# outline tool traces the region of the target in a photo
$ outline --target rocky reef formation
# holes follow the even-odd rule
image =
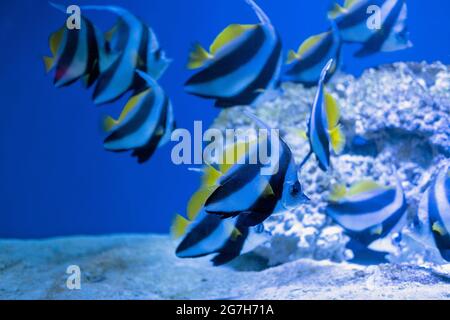
[[[351,184],[362,179],[372,178],[385,185],[395,184],[392,168],[394,166],[403,185],[408,200],[410,221],[416,218],[421,197],[436,172],[450,158],[450,67],[437,62],[433,64],[421,63],[397,63],[367,70],[358,78],[345,74],[337,74],[326,88],[340,103],[343,128],[347,138],[346,147],[342,154],[332,156],[332,172],[326,173],[319,170],[313,157],[303,167],[300,177],[306,193],[313,201],[293,212],[271,217],[266,223],[266,227],[272,231],[273,237],[270,243],[258,249],[258,253],[267,258],[272,265],[307,257],[319,260],[343,261],[353,257],[352,252],[346,248],[348,238],[340,227],[335,225],[323,214],[331,186],[336,183]],[[267,101],[258,106],[254,112],[270,125],[286,132],[285,140],[291,147],[299,163],[309,151],[309,143],[298,135],[298,129],[306,130],[309,113],[315,94],[316,88],[307,89],[300,85],[285,82],[282,95],[271,101]],[[212,126],[220,129],[235,128],[252,129],[255,125],[241,111],[239,107],[223,111]],[[427,255],[416,242],[407,237],[398,256],[390,258],[398,262],[412,259],[421,260]]]

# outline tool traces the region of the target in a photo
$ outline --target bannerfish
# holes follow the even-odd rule
[[[337,153],[341,152],[345,145],[345,137],[339,124],[340,116],[340,110],[338,104],[330,94],[326,92],[324,83],[328,73],[332,69],[334,64],[334,60],[330,60],[322,70],[315,99],[313,105],[308,125],[308,131],[306,134],[310,144],[310,151],[303,161],[300,165],[301,168],[313,153],[316,156],[320,169],[324,171],[328,170],[330,166],[330,149],[332,149]]]
[[[288,56],[287,63],[289,66],[282,76],[282,80],[296,83],[300,83],[308,87],[316,85],[320,78],[321,72],[323,68],[330,59],[332,59],[336,62],[326,76],[325,81],[326,82],[330,79],[338,68],[341,52],[341,43],[339,35],[337,31],[332,29],[326,32],[316,35],[310,37],[302,43],[296,52],[292,50],[289,51]]]
[[[81,19],[80,29],[68,29],[65,25],[49,36],[49,44],[52,56],[47,56],[43,57],[47,73],[55,68],[54,79],[54,84],[57,88],[69,85],[81,79],[87,87],[91,86],[96,80],[99,74],[99,61],[100,51],[99,44],[102,44],[101,34],[97,28],[87,19],[83,17]],[[66,9],[57,4],[49,3],[58,10],[66,14]]]
[[[196,221],[191,223],[187,220],[181,223],[182,226],[186,226],[185,236],[176,249],[176,256],[180,258],[193,258],[200,257],[212,254],[216,254],[212,260],[213,264],[216,266],[229,262],[240,255],[252,251],[259,246],[270,239],[270,234],[261,227],[261,225],[254,227],[245,226],[240,223],[240,217],[236,217],[224,220],[217,216],[209,215],[203,210]],[[180,222],[175,223],[180,225]]]
[[[120,116],[117,120],[109,116],[104,119],[104,129],[109,134],[104,142],[104,148],[109,151],[122,152],[132,150],[132,155],[138,158],[138,162],[142,163],[148,160],[157,148],[169,142],[171,134],[175,126],[173,112],[171,103],[164,91],[151,76],[137,69],[136,73],[145,80],[148,85],[143,91],[137,93],[130,98],[123,110]]]
[[[310,199],[302,191],[302,187],[298,178],[298,169],[290,149],[280,136],[275,137],[279,140],[278,154],[273,154],[271,139],[271,133],[266,140],[260,136],[245,157],[245,161],[241,162],[225,173],[218,172],[219,177],[215,190],[207,199],[205,203],[206,213],[218,215],[225,219],[238,216],[241,223],[247,226],[255,226],[261,223],[274,213],[279,213],[289,210],[293,210]],[[272,160],[276,160],[276,165],[272,162],[270,174],[261,174],[261,168],[265,166],[260,160],[256,164],[252,164],[251,159],[255,159],[254,154],[266,146]],[[248,111],[247,115],[252,118],[261,126],[271,132],[269,126]]]
[[[407,16],[407,6],[405,0],[346,0],[344,7],[335,4],[333,8],[329,13],[329,18],[334,20],[340,32],[341,39],[345,42],[362,43],[362,48],[354,54],[356,56],[361,57],[380,52],[388,52],[402,50],[412,47],[412,43],[409,38],[409,32],[406,24]],[[368,24],[371,17],[368,8],[374,5],[380,9],[381,18],[379,27],[374,26],[369,28]]]
[[[140,70],[148,74],[157,80],[162,75],[169,65],[171,61],[161,49],[155,34],[144,22],[125,9],[115,6],[101,6],[89,5],[80,7],[85,10],[104,10],[112,12],[118,16],[118,20],[111,30],[105,33],[106,49],[103,53],[100,66],[101,72],[93,94],[94,103],[98,104],[102,104],[113,101],[121,97],[126,92],[139,86],[142,81],[136,74],[134,70]]]
[[[184,237],[176,249],[176,255],[181,258],[192,258],[204,256],[216,253],[216,256],[212,260],[214,265],[220,265],[230,261],[241,254],[249,252],[265,242],[270,238],[270,233],[264,230],[264,226],[261,224],[255,227],[250,227],[243,225],[238,217],[230,219],[222,219],[215,215],[207,214],[204,208],[205,203],[207,199],[214,191],[217,187],[217,182],[223,174],[227,172],[233,168],[245,154],[246,149],[249,145],[254,143],[254,141],[247,141],[245,142],[238,142],[226,148],[223,153],[223,159],[229,158],[233,160],[226,163],[216,164],[208,164],[203,169],[202,181],[200,187],[192,196],[187,206],[187,218],[180,215],[176,215],[171,229],[171,233],[174,238]]]
[[[426,200],[426,207],[428,215],[429,223],[434,240],[435,243],[440,252],[443,259],[450,262],[450,173],[449,166],[446,166],[441,169],[424,196]]]
[[[392,240],[396,234],[400,232],[407,222],[407,203],[401,183],[397,177],[397,183],[396,187],[384,187],[371,180],[363,181],[354,184],[348,191],[345,186],[335,186],[331,193],[330,199],[326,209],[326,214],[332,218],[336,223],[343,227],[348,235],[353,239],[372,250],[382,252],[394,252],[396,247],[392,244]]]
[[[256,4],[253,0],[246,0],[260,19],[260,24],[232,24],[225,28],[216,38],[209,48],[209,52],[197,44],[189,56],[188,69],[199,69],[185,84],[185,89],[188,93],[208,99],[214,99],[216,107],[232,107],[238,105],[250,105],[256,102],[259,97],[263,97],[265,93],[271,92],[277,85],[281,67],[281,44],[280,37],[267,16]]]

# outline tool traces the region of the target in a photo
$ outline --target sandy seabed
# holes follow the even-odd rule
[[[228,266],[212,267],[208,258],[196,259],[178,259],[174,254],[176,243],[166,235],[115,235],[96,237],[73,237],[34,241],[12,240],[0,240],[0,299],[450,299],[450,279],[427,268],[404,264],[400,265],[388,264],[367,267],[348,263],[337,263],[304,259],[268,268],[262,259],[251,255],[241,256]],[[81,290],[71,290],[67,288],[67,268],[72,265],[80,266],[81,273]]]

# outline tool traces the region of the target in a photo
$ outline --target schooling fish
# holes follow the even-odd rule
[[[138,18],[128,11],[120,7],[114,6],[95,6],[91,5],[80,7],[85,10],[106,10],[118,15],[118,21],[112,29],[105,34],[105,38],[107,42],[107,49],[104,53],[101,62],[101,74],[99,78],[93,94],[95,104],[101,104],[113,101],[119,98],[129,90],[134,89],[143,81],[136,75],[135,70],[140,70],[157,79],[162,75],[169,65],[171,60],[166,58],[165,54],[161,49],[154,33],[149,27]]]
[[[211,165],[206,166],[203,170],[202,183],[198,191],[194,193],[189,202],[187,208],[187,218],[177,215],[172,226],[171,231],[172,235],[177,238],[184,236],[176,251],[176,255],[181,258],[191,258],[203,256],[216,253],[217,255],[212,260],[215,265],[223,264],[233,259],[241,254],[251,251],[269,239],[270,233],[264,230],[263,224],[256,227],[249,227],[242,224],[239,217],[224,220],[217,216],[207,214],[204,208],[205,202],[218,186],[218,181],[222,175],[232,169],[243,155],[246,149],[252,142],[239,142],[225,149],[223,158],[234,159],[226,164],[223,163],[215,166]]]
[[[329,13],[329,18],[334,20],[340,32],[341,38],[344,42],[353,42],[363,44],[362,48],[354,55],[361,57],[380,52],[387,52],[401,50],[412,47],[412,43],[409,39],[409,33],[406,25],[407,15],[407,6],[405,0],[346,0],[344,7],[340,7],[337,3]],[[370,18],[370,12],[368,15],[368,8],[373,5],[380,8],[381,19],[379,28],[369,28],[368,21]]]
[[[328,171],[330,165],[330,148],[338,153],[342,150],[345,144],[345,139],[339,123],[340,117],[340,110],[338,104],[332,96],[326,92],[324,82],[329,71],[333,68],[334,60],[330,60],[323,69],[321,73],[316,95],[309,120],[307,136],[310,143],[310,152],[302,162],[300,168],[308,160],[311,154],[315,154],[317,160],[322,171]]]
[[[428,214],[429,223],[435,243],[441,254],[442,258],[450,262],[450,173],[449,166],[446,167],[442,168],[427,191],[425,195],[427,201],[426,206]]]
[[[138,70],[136,72],[149,84],[147,88],[131,97],[117,120],[110,117],[106,117],[104,123],[104,128],[109,134],[104,143],[105,150],[120,152],[132,150],[132,155],[138,158],[138,162],[142,163],[148,160],[156,149],[170,141],[171,134],[175,126],[172,107],[168,97],[163,90],[152,77]]]
[[[52,55],[51,57],[44,57],[44,61],[47,72],[55,68],[54,83],[56,87],[61,87],[69,85],[81,79],[82,79],[87,87],[93,84],[99,75],[99,62],[100,50],[99,45],[102,45],[101,35],[95,26],[86,18],[82,17],[81,22],[80,29],[68,29],[65,25],[51,35],[49,39],[49,44]],[[61,6],[56,4],[50,3],[54,7],[65,14],[66,10]]]
[[[245,156],[246,160],[234,166],[226,173],[219,173],[220,178],[215,189],[205,202],[205,209],[207,213],[221,216],[222,218],[239,217],[239,222],[247,226],[256,226],[273,214],[296,208],[309,199],[303,194],[297,173],[297,166],[289,147],[278,134],[276,138],[279,142],[278,155],[269,141],[270,133],[267,139],[260,138]],[[272,173],[261,174],[261,168],[266,166],[260,161],[256,164],[252,164],[251,159],[255,159],[254,154],[266,146],[271,158],[275,163],[271,164]],[[252,114],[246,113],[270,132],[270,128]]]
[[[351,238],[372,250],[383,252],[392,252],[394,248],[392,244],[392,236],[400,231],[407,221],[407,205],[405,196],[400,182],[397,178],[397,186],[394,188],[383,187],[372,181],[363,181],[355,184],[348,190],[343,186],[336,186],[332,192],[326,210],[327,215],[344,228]]]
[[[282,77],[283,81],[298,83],[300,83],[308,87],[313,86],[319,81],[322,69],[331,58],[336,62],[327,74],[325,81],[326,82],[330,79],[337,69],[340,60],[341,50],[341,41],[338,32],[333,30],[333,29],[324,33],[310,37],[301,44],[297,52],[290,50],[288,54],[288,58],[287,63],[289,67]]]
[[[209,48],[209,52],[197,44],[189,57],[188,69],[200,69],[185,84],[185,89],[188,93],[202,97],[216,100],[216,106],[225,108],[240,105],[249,105],[255,103],[259,97],[263,97],[265,92],[270,92],[277,84],[281,66],[281,42],[278,34],[267,16],[256,4],[253,0],[246,0],[256,13],[260,20],[260,24],[231,24],[220,33]]]

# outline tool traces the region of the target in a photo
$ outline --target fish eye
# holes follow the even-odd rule
[[[290,189],[289,191],[292,196],[294,196],[298,195],[301,191],[301,186],[299,182],[297,181],[292,185],[291,184]]]

